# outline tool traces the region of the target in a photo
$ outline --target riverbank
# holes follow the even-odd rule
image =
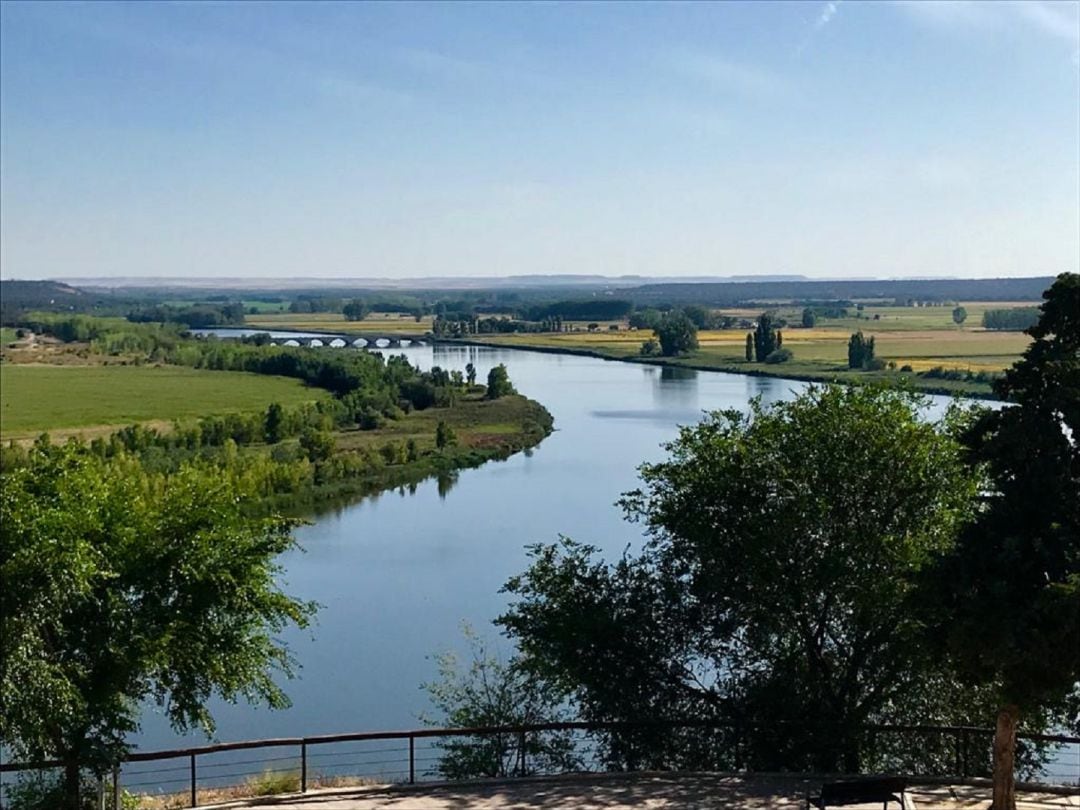
[[[350,429],[333,433],[334,456],[349,455],[386,459],[385,465],[369,464],[355,473],[326,481],[316,480],[291,492],[273,495],[263,500],[264,507],[299,514],[308,514],[343,505],[358,498],[416,485],[431,478],[438,479],[440,492],[444,494],[454,485],[458,471],[479,467],[490,461],[500,461],[539,445],[554,429],[554,418],[540,402],[516,394],[489,401],[478,397],[467,398],[448,408],[434,408],[412,412],[375,430]],[[442,448],[436,447],[435,432],[440,421],[450,428],[454,437],[453,444]],[[417,456],[411,459],[400,451],[411,443]],[[286,454],[290,444],[283,443]]]
[[[603,360],[654,366],[729,373],[749,376],[796,380],[806,382],[837,382],[860,385],[885,383],[907,385],[923,393],[950,396],[961,396],[974,399],[997,399],[989,383],[964,380],[950,380],[897,371],[856,371],[830,365],[794,361],[773,365],[736,361],[728,357],[719,358],[698,352],[678,357],[643,356],[615,346],[554,346],[530,341],[530,335],[493,335],[468,338],[436,338],[433,342],[441,344],[485,346],[561,355],[583,356]]]

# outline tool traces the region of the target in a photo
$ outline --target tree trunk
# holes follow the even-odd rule
[[[993,744],[993,801],[991,810],[1016,810],[1014,769],[1015,765],[1016,729],[1019,717],[1019,708],[1014,705],[1008,705],[999,710]]]
[[[65,810],[79,810],[80,804],[80,767],[77,759],[65,759],[64,764],[63,787],[64,794]]]

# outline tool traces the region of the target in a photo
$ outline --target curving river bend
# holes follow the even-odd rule
[[[312,630],[289,633],[288,641],[302,668],[297,679],[284,684],[294,706],[277,712],[245,705],[216,705],[217,739],[226,740],[419,727],[418,714],[430,708],[420,683],[435,676],[432,653],[463,647],[459,623],[466,621],[505,654],[510,650],[490,623],[507,604],[499,587],[527,566],[526,544],[554,541],[560,533],[597,546],[609,560],[641,540],[640,528],[624,522],[614,500],[636,485],[638,464],[663,458],[662,444],[676,437],[677,426],[697,422],[705,409],[744,408],[759,394],[766,402],[789,398],[807,385],[789,380],[646,366],[581,357],[494,348],[441,345],[388,350],[407,355],[415,365],[462,369],[473,361],[482,381],[493,364],[505,363],[518,390],[544,404],[555,417],[555,432],[533,451],[460,473],[455,482],[428,480],[411,492],[390,492],[318,515],[295,533],[303,549],[284,556],[286,591],[324,605]],[[141,749],[171,748],[182,744],[159,715],[149,713],[135,742]]]

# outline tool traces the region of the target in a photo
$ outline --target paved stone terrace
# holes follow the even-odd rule
[[[608,774],[476,783],[355,788],[320,791],[302,795],[233,803],[227,807],[266,810],[488,810],[622,810],[629,807],[650,810],[691,810],[721,808],[729,810],[763,810],[767,808],[803,808],[806,788],[819,786],[820,781],[780,777],[737,777],[709,774]],[[989,807],[989,788],[964,785],[915,785],[909,792],[905,810],[984,810]],[[1063,810],[1080,807],[1080,788],[1072,794],[1020,792],[1019,810]],[[881,805],[865,805],[876,810]]]

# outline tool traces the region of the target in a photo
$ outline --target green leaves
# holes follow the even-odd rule
[[[1080,442],[1080,275],[1063,273],[1045,294],[1040,322],[1028,331],[1034,339],[1021,360],[994,386],[998,394],[1015,402],[1015,406],[982,413],[962,434],[973,459],[987,470],[988,480],[983,507],[952,555],[943,561],[926,597],[937,606],[933,638],[942,642],[975,682],[1002,678],[1005,697],[1027,709],[1061,701],[1080,680]]]
[[[447,652],[435,656],[439,679],[422,685],[440,715],[423,718],[430,726],[467,728],[540,724],[566,720],[566,708],[560,693],[545,681],[526,671],[518,660],[504,662],[490,652],[485,644],[468,625],[463,625],[463,633],[470,649],[470,659],[463,663],[455,653]],[[439,774],[450,779],[511,776],[520,773],[520,739],[518,734],[508,733],[436,742],[443,752],[438,764]],[[566,731],[530,735],[526,741],[526,772],[564,772],[581,768],[580,759],[575,755],[572,737]]]
[[[570,692],[588,720],[634,720],[681,716],[767,724],[797,724],[781,752],[772,742],[746,753],[757,767],[835,768],[859,757],[863,744],[858,730],[864,723],[907,719],[906,707],[930,708],[937,719],[965,720],[982,694],[942,688],[956,676],[928,653],[910,603],[923,570],[948,549],[976,507],[980,475],[966,464],[954,430],[964,419],[955,413],[937,425],[924,419],[925,400],[908,392],[879,388],[826,386],[768,407],[755,400],[748,415],[733,410],[709,414],[699,425],[682,429],[666,461],[641,467],[642,487],[620,500],[629,520],[643,524],[648,539],[642,552],[609,565],[596,560],[592,549],[569,541],[533,548],[531,568],[506,586],[517,600],[499,621],[519,642],[528,667]],[[660,738],[621,741],[623,754],[695,766],[685,751]]]
[[[489,371],[487,379],[487,383],[486,398],[490,400],[499,398],[516,393],[514,388],[510,380],[506,366],[503,364],[498,364]]]
[[[212,695],[260,700],[279,707],[287,702],[270,673],[290,674],[293,665],[286,649],[273,637],[288,624],[306,625],[315,607],[284,595],[275,584],[276,556],[293,545],[289,523],[276,518],[249,518],[241,512],[246,493],[208,466],[189,464],[172,476],[150,475],[125,454],[108,461],[73,443],[62,448],[45,446],[33,450],[26,465],[3,474],[0,514],[4,528],[0,545],[0,582],[5,596],[0,632],[4,655],[0,663],[0,685],[6,698],[0,731],[20,756],[73,759],[100,770],[124,750],[124,735],[138,726],[138,703],[150,696],[163,705],[176,728],[213,725],[204,705]]]
[[[682,310],[674,310],[663,315],[656,324],[655,330],[661,349],[661,353],[665,356],[674,356],[692,351],[698,348],[697,329],[692,319]]]

